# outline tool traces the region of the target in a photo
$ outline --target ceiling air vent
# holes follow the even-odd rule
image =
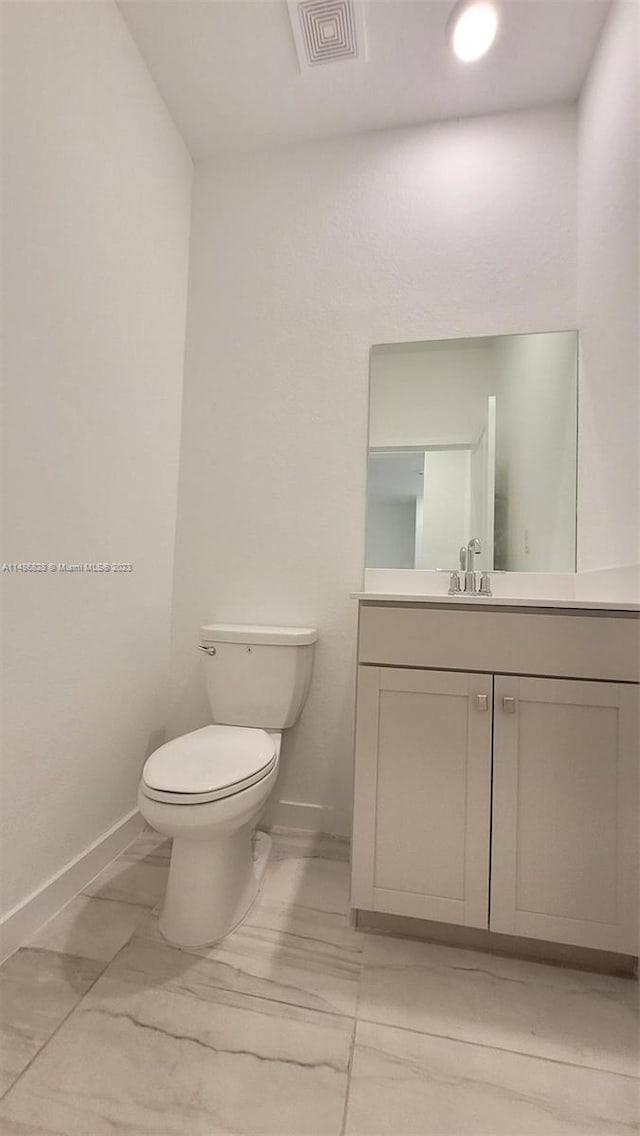
[[[304,0],[300,3],[290,0],[288,7],[300,66],[303,71],[319,65],[348,60],[359,62],[365,61],[365,48],[364,25],[362,5],[354,0]]]

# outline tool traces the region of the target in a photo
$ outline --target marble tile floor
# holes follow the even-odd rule
[[[169,845],[148,831],[0,969],[0,1133],[4,1136],[213,1136],[218,1133],[285,1136],[525,1136],[617,1136],[640,1132],[637,984],[632,980],[492,956],[483,953],[357,932],[348,921],[348,844],[327,837],[277,836],[262,891],[244,923],[218,947],[186,951],[169,946],[158,933],[157,914],[168,866]]]

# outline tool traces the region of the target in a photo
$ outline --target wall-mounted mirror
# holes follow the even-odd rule
[[[577,331],[567,331],[374,346],[371,352],[366,554],[367,568],[457,568],[460,548],[476,537],[482,546],[477,568],[513,571],[574,572],[576,564],[577,407]]]

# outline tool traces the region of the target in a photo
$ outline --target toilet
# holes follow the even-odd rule
[[[159,924],[163,936],[176,946],[202,946],[218,942],[242,921],[258,892],[272,844],[269,836],[254,829],[277,779],[282,732],[296,722],[305,703],[310,684],[317,631],[311,628],[210,624],[202,627],[199,646],[213,723],[175,739],[158,748],[145,762],[138,794],[139,811],[151,827],[173,840],[167,887]]]

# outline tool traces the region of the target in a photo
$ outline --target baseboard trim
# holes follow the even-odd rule
[[[307,802],[281,800],[274,803],[269,811],[268,824],[279,828],[327,834],[351,839],[351,814],[344,810]]]
[[[93,843],[6,914],[0,921],[0,963],[15,951],[68,902],[78,894],[103,868],[120,854],[145,827],[145,823],[137,807],[119,821]]]

